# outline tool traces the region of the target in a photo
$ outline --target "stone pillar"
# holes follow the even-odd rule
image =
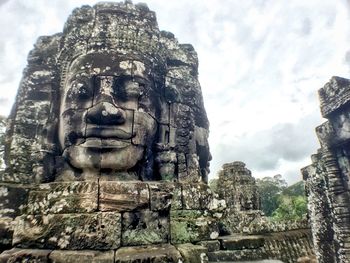
[[[350,80],[338,77],[333,77],[324,87],[319,90],[319,94],[321,103],[321,113],[328,121],[316,128],[316,132],[320,142],[321,147],[313,160],[313,164],[302,169],[309,191],[308,199],[309,203],[310,217],[316,250],[316,254],[318,258],[319,262],[350,262],[350,193],[349,189],[350,153],[349,155],[350,147],[349,143],[350,137]],[[316,203],[320,201],[322,205]]]

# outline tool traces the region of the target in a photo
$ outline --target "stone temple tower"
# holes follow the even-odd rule
[[[319,94],[321,105],[321,110],[322,116],[328,120],[316,128],[316,132],[321,146],[317,153],[312,156],[312,164],[302,169],[302,173],[307,186],[309,212],[310,216],[316,255],[319,263],[346,262],[350,262],[350,188],[349,190],[350,169],[350,80],[339,77],[332,77],[330,81],[325,86],[319,90]]]
[[[4,252],[0,257],[1,263],[28,260],[35,262],[135,262],[157,258],[158,262],[177,262],[184,261],[181,244],[185,243],[199,260],[203,249],[190,244],[203,240],[215,239],[218,235],[217,216],[211,192],[207,185],[207,178],[210,155],[208,143],[208,121],[204,107],[200,85],[198,81],[198,61],[196,52],[190,44],[179,44],[172,33],[159,30],[154,12],[149,10],[145,4],[135,4],[127,1],[123,3],[100,3],[75,9],[68,19],[62,32],[51,36],[40,37],[28,57],[28,64],[23,74],[15,104],[10,115],[6,143],[6,171],[0,175],[0,250],[15,248]]]

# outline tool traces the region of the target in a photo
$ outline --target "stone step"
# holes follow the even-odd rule
[[[235,250],[250,249],[254,249],[259,248],[264,246],[264,244],[265,240],[263,236],[257,235],[246,235],[236,234],[238,235],[233,235],[221,237],[219,239],[221,246],[223,250]]]
[[[268,260],[262,260],[246,261],[222,261],[219,263],[283,263],[282,261],[278,260],[272,260],[266,259]],[[211,261],[210,261],[207,263],[215,263]]]
[[[266,255],[265,251],[260,248],[256,249],[252,249],[230,250],[221,250],[213,252],[208,252],[208,258],[210,262],[230,262],[235,261],[260,260],[267,259],[267,255]]]

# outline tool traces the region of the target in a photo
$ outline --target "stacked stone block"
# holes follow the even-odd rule
[[[319,91],[322,116],[328,120],[316,128],[316,131],[321,147],[316,154],[312,156],[312,164],[302,169],[303,176],[308,190],[309,209],[316,254],[319,262],[350,262],[350,205],[349,174],[350,166],[349,143],[350,135],[349,130],[350,120],[349,116],[350,108],[350,80],[338,77],[332,77],[330,81],[322,88]]]

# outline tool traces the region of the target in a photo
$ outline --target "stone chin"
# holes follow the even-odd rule
[[[84,172],[89,171],[94,171],[99,172],[102,170],[114,171],[119,172],[126,172],[136,166],[137,162],[143,158],[144,152],[144,147],[131,144],[125,145],[125,142],[123,142],[118,146],[112,147],[111,145],[105,146],[107,147],[101,146],[86,145],[86,143],[81,145],[73,145],[68,147],[64,150],[63,155],[67,161],[71,166]]]

